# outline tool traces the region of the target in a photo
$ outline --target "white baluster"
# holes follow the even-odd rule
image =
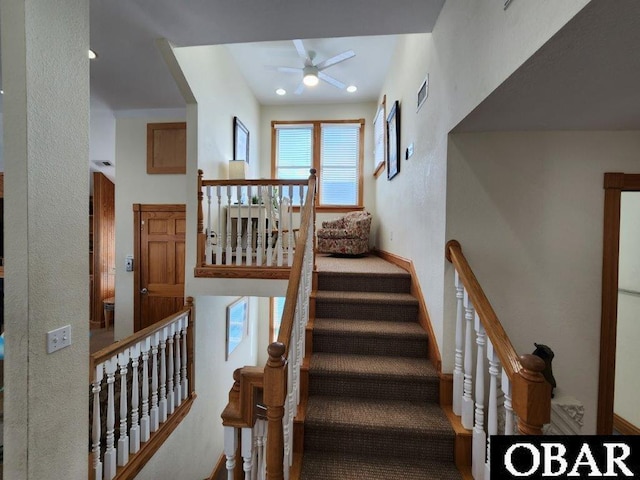
[[[248,480],[251,478],[253,465],[252,462],[253,447],[252,436],[252,428],[241,428],[241,455],[243,459],[243,465],[244,479]]]
[[[266,480],[266,456],[265,452],[266,444],[266,431],[267,433],[266,424],[267,424],[266,420],[258,419],[254,427],[256,438],[257,460],[256,467],[253,471],[257,474],[254,476],[256,480]]]
[[[116,457],[117,453],[114,447],[115,409],[114,390],[115,374],[117,367],[117,356],[113,356],[111,360],[106,360],[104,364],[107,377],[108,398],[107,407],[106,440],[106,449],[104,457],[104,480],[112,480],[116,474]]]
[[[453,377],[453,394],[452,409],[455,415],[460,416],[462,408],[463,382],[464,377],[462,368],[463,364],[463,324],[464,308],[463,303],[464,293],[464,289],[458,273],[454,268],[457,307],[456,318],[455,351]]]
[[[221,190],[221,186],[217,186],[216,191],[218,206],[218,236],[216,244],[216,265],[222,265],[222,237],[223,239],[222,230],[222,221]]]
[[[233,427],[228,427],[224,426],[224,451],[226,458],[227,480],[234,480],[235,456],[236,451],[237,447],[237,430]]]
[[[232,199],[232,187],[227,185],[227,210],[226,233],[226,258],[225,265],[232,265],[232,256],[233,252],[232,247],[232,223],[231,219]]]
[[[502,375],[501,388],[504,394],[505,422],[504,435],[512,435],[516,434],[515,429],[514,415],[512,405],[512,401],[511,382],[503,367],[502,370]]]
[[[257,187],[257,194],[259,198],[258,213],[258,219],[256,237],[256,264],[261,267],[263,260],[263,248],[264,250],[263,240],[265,233],[265,220],[264,216],[265,212],[264,197],[263,191],[264,187]]]
[[[129,451],[132,454],[136,453],[140,448],[139,406],[139,374],[138,370],[140,353],[140,343],[131,346],[130,348],[132,375],[131,409],[131,425],[129,431],[130,442]]]
[[[182,341],[182,370],[181,374],[182,380],[181,384],[182,388],[182,400],[187,399],[189,392],[189,381],[187,377],[187,336],[189,317],[185,316],[183,320]]]
[[[287,213],[282,211],[283,186],[281,185],[278,189],[278,198],[277,202],[278,208],[278,232],[276,248],[277,250],[277,266],[283,266],[283,233],[282,228],[284,216]]]
[[[461,423],[465,429],[473,429],[473,400],[472,396],[473,378],[472,335],[473,329],[474,309],[468,294],[465,289],[464,296],[465,318],[466,325],[465,330],[464,370],[463,394]]]
[[[484,479],[490,480],[490,458],[491,436],[498,434],[498,403],[497,405],[498,391],[497,384],[500,371],[500,360],[489,338],[487,340],[487,358],[489,362],[489,370],[490,380],[489,395],[488,416],[487,429],[488,437],[486,455],[486,460],[484,472]]]
[[[179,407],[181,403],[181,395],[182,387],[180,382],[181,378],[181,345],[180,336],[182,328],[182,319],[180,319],[175,323],[176,327],[176,330],[174,338],[175,352],[175,362],[174,385],[174,398],[175,408]]]
[[[248,210],[247,227],[246,236],[247,240],[246,247],[246,265],[252,265],[253,261],[253,223],[252,208],[253,204],[252,199],[252,185],[247,186]],[[256,208],[260,208],[256,204]]]
[[[125,349],[122,353],[118,354],[118,362],[120,369],[120,429],[117,450],[118,451],[117,458],[118,466],[124,466],[128,462],[129,448],[129,441],[127,431],[127,415],[128,411],[127,402],[127,372],[129,360],[129,349]]]
[[[237,209],[238,213],[237,226],[237,232],[236,255],[236,265],[239,266],[242,264],[242,213],[241,208],[242,190],[242,186],[237,186]]]
[[[167,383],[166,358],[166,334],[167,336],[166,328],[160,331],[159,347],[160,367],[160,380],[159,411],[159,422],[164,423],[167,418],[167,388],[166,381]]]
[[[96,366],[94,380],[92,385],[93,401],[92,435],[93,468],[94,472],[94,478],[98,480],[102,479],[102,464],[100,456],[101,454],[101,422],[100,399],[101,384],[104,377],[104,366],[102,363]]]
[[[159,380],[158,371],[158,357],[159,333],[155,332],[150,338],[152,357],[152,376],[151,385],[152,391],[151,400],[150,423],[150,431],[154,432],[158,430],[160,421],[160,415],[158,397],[158,384]]]
[[[148,362],[150,347],[150,337],[147,337],[141,341],[140,345],[142,356],[142,412],[140,422],[140,436],[141,442],[147,442],[150,437],[149,397],[149,385]]]
[[[206,243],[206,252],[205,256],[206,260],[205,263],[208,264],[212,263],[212,245],[211,241],[212,233],[212,222],[211,207],[212,199],[211,186],[206,186],[206,192],[208,204],[207,215],[207,225],[206,230],[207,234]]]
[[[289,216],[288,226],[289,224],[287,235],[288,239],[287,244],[288,248],[287,255],[288,255],[287,262],[288,266],[291,267],[293,262],[294,237],[293,232],[293,210],[292,206],[293,202],[293,185],[289,185],[289,191],[290,207],[287,212],[283,213]]]
[[[174,394],[174,341],[175,325],[172,324],[165,327],[165,330],[167,338],[166,342],[167,346],[167,369],[166,373],[167,383],[167,390],[166,394],[167,400],[167,415],[172,415],[175,409]]]
[[[266,258],[267,266],[271,266],[273,257],[273,229],[276,227],[273,225],[274,213],[274,209],[273,186],[269,185],[267,188],[268,203],[267,208],[269,213],[268,226],[268,236]]]
[[[483,480],[486,449],[486,434],[484,430],[484,406],[485,358],[485,351],[486,337],[484,328],[477,313],[475,315],[475,324],[477,352],[475,387],[475,423],[473,431],[472,466],[472,472],[475,480]]]

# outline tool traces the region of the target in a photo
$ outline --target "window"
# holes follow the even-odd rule
[[[270,341],[273,342],[277,341],[278,336],[285,302],[285,297],[270,297]]]
[[[276,179],[307,179],[311,168],[316,168],[318,179],[318,207],[338,208],[350,208],[362,206],[362,166],[364,134],[364,119],[358,120],[332,121],[272,122],[272,135],[273,147],[272,172]]]

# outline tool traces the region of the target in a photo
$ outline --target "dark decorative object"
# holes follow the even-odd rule
[[[243,160],[249,165],[249,132],[246,126],[241,122],[237,116],[234,116],[233,125],[234,123],[233,132],[234,141],[233,148],[233,160]]]
[[[551,348],[546,345],[542,344],[538,344],[534,342],[536,348],[532,354],[541,358],[545,363],[545,368],[542,373],[547,382],[551,384],[552,388],[552,399],[554,396],[553,391],[556,387],[556,382],[552,370],[552,361],[555,355]]]
[[[387,168],[388,180],[390,180],[398,174],[400,170],[400,111],[399,102],[395,101],[387,118]]]

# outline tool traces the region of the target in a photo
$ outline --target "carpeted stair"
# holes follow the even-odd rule
[[[428,360],[428,336],[417,320],[419,301],[409,293],[411,281],[409,274],[375,256],[363,259],[350,259],[358,273],[335,268],[333,263],[325,271],[319,267],[312,354],[309,370],[309,395],[304,426],[304,451],[301,480],[385,480],[462,479],[453,462],[454,432],[439,406],[439,380],[436,371]]]

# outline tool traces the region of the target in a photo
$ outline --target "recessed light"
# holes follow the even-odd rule
[[[286,94],[286,90],[282,88],[278,88],[276,91],[276,93],[277,95],[282,96]]]
[[[355,85],[351,85],[346,88],[347,92],[352,93],[356,92],[357,91],[357,87]]]
[[[98,55],[93,50],[89,49],[88,54],[89,59],[94,60],[92,59],[96,59]]]
[[[4,94],[4,90],[0,89],[0,95],[3,95]]]

